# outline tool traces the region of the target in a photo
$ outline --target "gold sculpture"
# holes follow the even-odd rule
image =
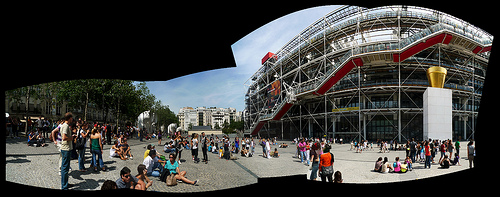
[[[435,67],[429,67],[431,68],[427,69],[427,76],[429,83],[431,87],[442,88],[444,87],[445,79],[447,72],[447,71],[445,68],[437,66],[433,66]]]

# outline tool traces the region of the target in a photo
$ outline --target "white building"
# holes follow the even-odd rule
[[[184,107],[179,110],[178,116],[180,124],[179,127],[183,130],[188,130],[190,123],[192,127],[193,126],[211,126],[213,130],[216,124],[222,127],[224,121],[230,122],[233,121],[241,121],[242,117],[242,112],[237,112],[235,108],[222,108],[212,107],[208,108],[204,107],[197,107],[195,110],[191,107]]]

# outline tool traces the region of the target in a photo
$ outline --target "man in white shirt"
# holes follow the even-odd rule
[[[147,171],[147,175],[150,176],[158,177],[160,176],[163,169],[163,166],[164,164],[165,166],[165,161],[159,160],[157,156],[156,155],[156,150],[152,149],[154,150],[150,150],[149,155],[149,156],[144,159],[143,163],[146,167]],[[161,171],[152,171],[157,168],[161,169],[159,170]],[[163,165],[161,164],[163,163]]]
[[[69,170],[70,166],[71,154],[71,150],[73,149],[73,145],[72,143],[73,137],[76,137],[76,135],[72,134],[69,124],[73,121],[73,116],[71,112],[69,112],[65,114],[64,118],[64,122],[61,126],[60,131],[62,139],[60,147],[61,151],[62,158],[61,173],[61,189],[63,190],[67,190],[68,188]]]

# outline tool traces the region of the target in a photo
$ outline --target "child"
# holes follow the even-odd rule
[[[219,150],[219,159],[221,159],[223,155],[223,147],[221,146]]]
[[[410,158],[408,157],[410,156],[407,156],[404,163],[407,165],[408,169],[408,170],[412,171],[413,167],[412,169],[412,162]]]

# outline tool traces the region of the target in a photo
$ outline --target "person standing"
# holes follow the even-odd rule
[[[198,134],[196,133],[194,133],[192,138],[191,141],[192,158],[195,163],[199,162],[198,155]]]
[[[271,158],[270,153],[270,148],[271,150],[270,146],[269,139],[264,143],[266,143],[265,148],[266,146],[266,155],[269,160]]]
[[[416,143],[414,138],[412,138],[412,142],[411,140],[409,147],[410,145],[410,157],[412,161],[412,163],[415,163],[416,149],[417,143]]]
[[[106,136],[107,144],[110,145],[111,145],[111,144],[112,128],[110,124],[109,125],[109,121],[106,126]]]
[[[208,157],[207,153],[208,149],[207,148],[207,144],[208,142],[207,137],[206,137],[204,132],[202,132],[201,144],[202,146],[203,160],[205,163],[206,165],[208,162]]]
[[[43,121],[41,116],[38,117],[40,118],[36,121],[37,125],[37,131],[39,132],[43,132],[42,127],[43,129]],[[38,134],[39,133],[35,134],[38,135]]]
[[[307,160],[306,157],[305,153],[306,149],[305,151],[306,147],[306,143],[303,138],[301,139],[300,140],[298,144],[298,149],[300,154],[301,162],[302,163],[305,161],[303,160]],[[309,163],[308,164],[309,166]]]
[[[158,141],[158,146],[162,145],[161,144],[162,138],[162,132],[163,131],[159,130],[157,135]]]
[[[238,137],[235,137],[235,141],[234,141],[236,149],[235,153],[237,154],[238,153],[240,148],[239,147],[240,141]]]
[[[62,139],[60,148],[61,150],[62,159],[61,172],[61,189],[64,190],[68,190],[68,186],[69,172],[71,156],[71,151],[73,148],[73,143],[72,143],[74,135],[73,136],[69,126],[73,121],[73,116],[71,112],[67,112],[64,116],[64,122],[61,127],[61,135]]]
[[[473,168],[473,162],[475,167],[475,164],[474,159],[475,155],[475,151],[474,142],[472,141],[470,141],[467,146],[467,152],[469,163],[469,167],[472,168]]]
[[[79,149],[77,149],[78,153],[78,157],[79,169],[81,172],[85,172],[86,170],[84,166],[85,160],[85,145],[87,140],[88,130],[88,123],[86,122],[79,121],[78,123],[79,127],[77,135],[79,139],[83,139],[83,147],[82,147]]]
[[[266,148],[266,143],[264,138],[263,137],[259,143],[262,147],[263,153],[263,157],[266,158],[267,158],[266,153],[267,153]]]
[[[330,153],[330,149],[331,149],[330,145],[326,144],[324,149],[323,152],[324,152],[320,157],[319,169],[322,182],[326,182],[327,177],[328,178],[328,182],[332,182],[333,181],[333,177],[332,177],[334,172],[333,170],[334,158],[333,154]]]
[[[448,139],[447,149],[450,154],[451,155],[447,158],[453,158],[453,148],[454,150],[453,144],[451,140],[452,139]]]
[[[459,156],[460,148],[460,142],[457,140],[455,143],[455,151],[458,156]]]
[[[445,155],[446,151],[446,145],[447,141],[445,140],[444,140],[441,142],[440,149],[441,156],[438,163],[442,163],[441,162]]]
[[[98,130],[99,129],[94,128],[93,130],[92,128],[92,133],[90,138],[91,140],[91,150],[90,150],[92,154],[92,164],[94,168],[94,171],[97,171],[97,162],[99,162],[99,166],[101,167],[104,172],[105,170],[105,168],[103,162],[102,155],[103,151],[102,144],[102,139],[101,135]]]
[[[319,155],[317,151],[319,148],[320,150],[320,146],[318,142],[315,142],[312,146],[310,151],[313,159],[312,160],[312,165],[310,177],[310,180],[316,180],[318,172],[319,166]]]
[[[425,153],[425,161],[424,168],[428,166],[430,170],[431,166],[431,149],[428,141],[425,141],[424,149]]]

